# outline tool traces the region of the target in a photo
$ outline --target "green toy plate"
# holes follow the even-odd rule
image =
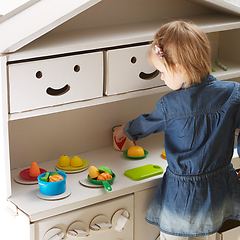
[[[128,150],[127,150],[123,152],[123,155],[128,158],[135,159],[140,159],[144,158],[148,155],[148,151],[144,150],[144,155],[143,156],[135,157],[128,156],[127,153]]]

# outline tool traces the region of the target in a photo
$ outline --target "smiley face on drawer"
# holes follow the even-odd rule
[[[155,70],[150,73],[140,72],[139,74],[139,78],[140,78],[144,80],[149,80],[153,79],[159,75],[159,71],[157,70]],[[134,56],[131,58],[131,62],[134,64],[137,62],[137,58]]]
[[[110,50],[105,53],[105,58],[107,62],[106,74],[105,94],[110,95],[128,92],[138,90],[142,90],[164,85],[164,82],[160,78],[159,71],[153,66],[148,62],[148,53],[150,45],[143,45],[131,47]]]
[[[70,87],[67,83],[64,87],[57,89],[51,88],[53,87],[49,87],[46,89],[46,93],[52,96],[58,96],[62,95],[66,93],[70,90]],[[44,76],[43,75],[41,71],[37,71],[36,74],[36,78],[40,79]],[[79,65],[77,65],[74,68],[74,70],[77,69],[79,70],[75,72],[78,72],[80,69]]]
[[[100,97],[103,95],[103,52],[98,52],[94,53],[83,54],[61,57],[56,57],[47,59],[17,63],[13,64],[9,64],[9,82],[10,104],[10,111],[11,113],[31,110],[46,107],[58,105]]]

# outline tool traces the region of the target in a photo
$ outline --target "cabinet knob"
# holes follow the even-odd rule
[[[63,239],[65,235],[60,228],[51,228],[53,229],[49,229],[45,234],[43,238],[43,240],[59,240]]]
[[[68,228],[67,231],[67,235],[69,239],[73,239],[70,237],[76,237],[78,238],[85,237],[89,236],[89,229],[84,222],[80,221],[75,221],[77,222],[73,222]]]
[[[115,230],[119,232],[121,232],[124,228],[126,224],[130,218],[130,213],[125,209],[120,209],[118,210],[113,214],[111,222],[112,222],[113,227],[115,227]]]
[[[92,221],[90,223],[90,229],[94,231],[102,231],[110,229],[112,227],[111,223],[110,223],[105,215],[99,215],[92,219]]]
[[[59,233],[49,238],[48,240],[59,240],[63,239],[63,238],[65,234],[62,232]]]
[[[72,229],[74,230],[70,230],[66,233],[70,236],[79,237],[85,237],[89,235],[90,234],[83,230]]]

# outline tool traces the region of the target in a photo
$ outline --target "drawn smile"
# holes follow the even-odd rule
[[[49,88],[48,87],[46,91],[47,93],[48,94],[52,96],[58,96],[62,95],[66,93],[70,90],[70,87],[67,83],[65,86],[59,89],[54,89],[50,87]]]
[[[154,72],[150,73],[148,73],[140,72],[139,77],[144,80],[150,80],[158,76],[159,72],[159,70],[155,70]]]

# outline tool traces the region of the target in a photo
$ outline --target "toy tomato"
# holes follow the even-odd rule
[[[56,175],[49,176],[49,182],[55,182],[63,180],[65,178],[61,175],[58,174]]]

